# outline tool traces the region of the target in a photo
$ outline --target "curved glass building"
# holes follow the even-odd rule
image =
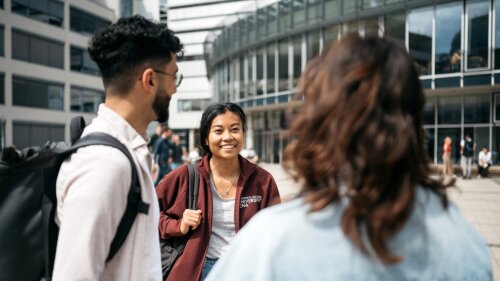
[[[285,125],[284,109],[289,105],[298,78],[309,60],[320,52],[322,48],[349,32],[358,32],[362,35],[372,33],[391,36],[403,42],[415,60],[427,98],[425,113],[425,126],[429,154],[435,163],[441,162],[443,140],[447,135],[453,139],[452,159],[458,164],[460,157],[460,140],[467,134],[472,136],[477,145],[477,152],[483,147],[489,147],[496,163],[496,154],[500,149],[500,0],[465,0],[460,1],[426,0],[281,0],[261,8],[208,37],[205,44],[206,61],[214,94],[214,101],[233,101],[241,105],[249,115],[247,146],[253,146],[264,162],[277,163],[281,161],[283,148],[287,141],[283,136]]]

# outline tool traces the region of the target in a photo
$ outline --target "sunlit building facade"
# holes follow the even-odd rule
[[[265,162],[280,163],[287,139],[283,137],[286,127],[285,109],[289,106],[298,78],[309,60],[318,54],[324,47],[350,32],[357,32],[362,35],[371,33],[390,36],[402,41],[414,58],[427,99],[424,118],[428,152],[433,162],[440,164],[444,137],[449,136],[453,139],[452,160],[459,163],[460,155],[459,150],[460,140],[467,134],[472,136],[478,148],[487,147],[493,151],[494,161],[500,148],[500,0],[424,1],[412,0],[282,0],[261,8],[220,31],[212,32],[206,41],[205,50],[215,100],[222,101],[230,100],[239,103],[249,115],[249,142]]]

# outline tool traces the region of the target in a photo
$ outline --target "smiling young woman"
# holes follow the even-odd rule
[[[243,111],[238,105],[231,103],[219,103],[209,106],[203,113],[200,125],[200,143],[204,157],[195,165],[200,173],[200,183],[198,199],[198,210],[187,210],[186,192],[188,183],[188,171],[186,167],[181,167],[167,174],[157,187],[157,193],[162,211],[160,215],[160,236],[164,238],[187,235],[189,239],[182,255],[177,261],[166,280],[203,280],[217,260],[222,256],[238,231],[261,209],[280,202],[280,196],[275,182],[271,174],[240,156],[244,142],[246,117]]]

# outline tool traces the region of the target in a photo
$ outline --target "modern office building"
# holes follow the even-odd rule
[[[173,132],[180,135],[184,146],[191,151],[198,143],[198,130],[202,112],[212,101],[212,89],[208,80],[203,47],[204,40],[211,31],[223,29],[228,17],[235,20],[246,16],[255,10],[257,3],[263,1],[249,0],[244,1],[240,0],[235,1],[227,0],[223,1],[217,0],[161,0],[160,5],[161,18],[167,21],[169,26],[181,40],[184,45],[184,58],[178,63],[179,70],[184,76],[182,83],[171,100],[169,125],[173,130]]]
[[[115,19],[115,12],[101,1],[79,0],[0,0],[0,151],[7,145],[15,145],[19,147],[44,144],[47,140],[60,141],[69,141],[69,123],[72,116],[83,115],[88,122],[94,116],[98,106],[104,99],[104,93],[99,71],[96,64],[91,60],[86,49],[89,38],[96,29],[107,25]]]
[[[391,36],[403,42],[415,60],[427,98],[424,120],[429,154],[435,163],[441,162],[443,140],[447,135],[453,139],[452,159],[457,163],[460,158],[459,148],[460,140],[467,134],[472,136],[479,149],[484,146],[490,148],[495,156],[500,149],[500,0],[432,0],[281,0],[261,8],[221,30],[213,31],[206,40],[205,49],[214,99],[219,101],[232,100],[244,107],[249,116],[249,139],[247,143],[253,146],[263,161],[276,163],[281,161],[283,148],[288,140],[282,136],[286,128],[285,110],[290,104],[297,80],[308,61],[322,49],[348,32],[359,32],[362,36],[370,33]]]

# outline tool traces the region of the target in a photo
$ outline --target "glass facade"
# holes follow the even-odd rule
[[[301,73],[307,63],[322,50],[348,32],[358,32],[362,35],[375,34],[390,36],[404,44],[413,58],[427,96],[424,114],[427,149],[432,160],[441,163],[442,142],[447,135],[453,138],[452,157],[457,164],[460,158],[459,144],[465,133],[470,133],[476,139],[478,144],[489,146],[495,152],[500,143],[500,97],[495,96],[500,92],[500,13],[500,0],[432,1],[427,1],[393,0],[363,0],[359,1],[337,0],[281,0],[271,5],[263,7],[251,14],[256,20],[242,19],[221,31],[214,38],[213,47],[207,63],[215,74],[212,81],[218,100],[228,99],[251,109],[254,148],[265,159],[272,162],[281,159],[280,151],[287,141],[284,137],[284,117],[274,112],[280,112],[287,107]],[[257,38],[249,37],[244,45],[236,43],[249,34],[251,30],[256,30]],[[231,31],[242,22],[246,27],[237,33]],[[249,86],[253,80],[255,91]]]
[[[11,0],[11,11],[17,14],[28,17],[35,20],[40,21],[47,23],[51,25],[62,27],[64,19],[64,3],[59,1],[53,0]]]
[[[12,83],[12,95],[13,105],[56,110],[64,110],[64,86],[60,83],[44,81],[32,80],[28,78],[14,76]]]
[[[62,69],[64,68],[64,44],[60,42],[27,33],[19,30],[13,29],[12,32],[12,57],[16,59]]]

